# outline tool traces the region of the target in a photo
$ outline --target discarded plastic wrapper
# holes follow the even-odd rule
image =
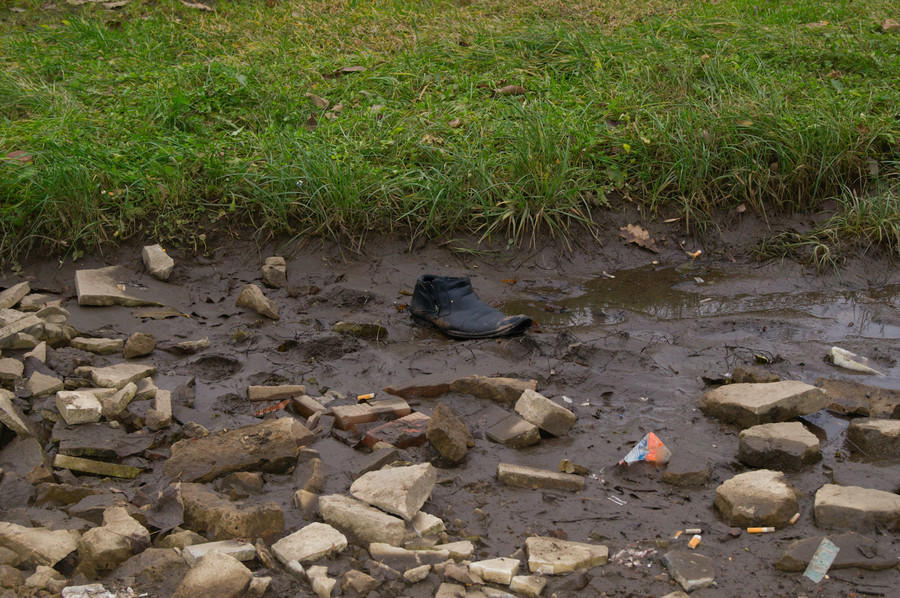
[[[885,375],[870,366],[870,361],[866,358],[853,353],[839,347],[833,346],[831,350],[831,355],[832,361],[835,366],[862,373],[880,376]]]
[[[671,452],[654,433],[650,432],[622,459],[618,464],[633,463],[639,461],[649,461],[661,464],[667,463],[671,456]]]
[[[837,555],[840,549],[827,538],[824,538],[813,555],[803,575],[817,584],[824,578]]]

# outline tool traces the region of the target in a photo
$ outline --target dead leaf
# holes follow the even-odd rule
[[[882,32],[887,33],[896,33],[900,32],[900,23],[896,20],[892,18],[888,18],[883,21],[881,25]]]
[[[344,109],[344,108],[343,104],[337,104],[332,107],[332,112],[337,113],[341,113]]]
[[[822,28],[829,25],[829,21],[820,21],[816,22],[807,23],[800,26],[802,27],[812,29]]]
[[[23,165],[31,164],[33,161],[32,155],[25,151],[21,150],[15,150],[7,153],[3,161],[11,163],[16,163]]]
[[[433,136],[429,134],[424,134],[421,140],[422,144],[435,145],[440,145],[444,143],[444,141],[441,137],[437,136]]]
[[[508,85],[501,88],[495,90],[496,95],[523,95],[526,93],[526,89],[524,87],[517,85]]]
[[[311,114],[304,125],[307,131],[313,131],[318,127],[318,122],[314,114]]]
[[[664,223],[671,223],[679,221],[681,219],[678,217],[674,217],[676,218],[671,218],[664,220]]]
[[[458,118],[454,118],[456,119],[451,120],[448,124],[449,127],[454,129],[460,127],[461,125],[461,120]]]
[[[738,213],[742,213],[746,211],[746,205],[742,203],[734,209]]]
[[[328,112],[325,112],[324,117],[330,120],[334,120],[338,117],[337,116],[334,112],[330,111],[326,111]]]
[[[742,127],[749,127],[753,125],[755,123],[751,120],[747,119],[737,119],[735,122],[736,125]]]
[[[345,66],[338,70],[338,72],[343,73],[354,73],[366,71],[366,67],[357,65],[355,66]]]
[[[327,108],[330,102],[327,100],[317,95],[310,93],[306,93],[305,96],[309,99],[312,104],[318,108],[324,109]]]
[[[189,2],[182,0],[182,4],[187,7],[205,11],[213,12],[215,10],[209,6],[202,3],[196,2]]]
[[[620,236],[628,243],[634,243],[641,247],[649,250],[655,253],[660,253],[655,242],[651,237],[648,232],[639,226],[631,224],[629,224],[620,228]]]

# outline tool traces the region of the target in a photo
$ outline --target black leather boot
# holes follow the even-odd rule
[[[414,319],[426,322],[452,338],[472,339],[508,336],[522,333],[531,326],[531,318],[524,315],[508,316],[487,305],[474,293],[469,277],[449,277],[434,275],[421,275],[417,281],[410,306],[410,312]]]

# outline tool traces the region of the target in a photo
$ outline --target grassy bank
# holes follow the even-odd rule
[[[859,240],[898,251],[897,177],[900,169],[900,33],[881,32],[883,19],[900,16],[892,1],[701,2],[693,0],[539,0],[535,2],[460,0],[219,1],[205,11],[174,0],[134,0],[113,11],[95,3],[42,10],[43,0],[15,0],[0,9],[0,156],[10,155],[0,165],[2,256],[43,245],[58,253],[139,232],[165,240],[199,234],[197,222],[211,228],[235,221],[277,232],[348,234],[406,226],[427,236],[472,229],[492,237],[526,239],[537,229],[560,231],[589,219],[613,191],[647,206],[647,214],[678,211],[693,227],[721,210],[744,206],[767,214],[816,208],[825,198],[842,198],[843,219],[833,221],[837,241]],[[859,211],[859,197],[877,205]]]

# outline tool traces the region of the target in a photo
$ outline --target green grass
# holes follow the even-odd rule
[[[741,204],[766,215],[815,209],[826,199],[841,198],[840,243],[900,253],[897,237],[900,139],[900,34],[882,34],[879,23],[896,12],[892,1],[649,1],[353,0],[330,2],[218,1],[214,13],[189,8],[174,0],[134,0],[116,12],[95,4],[42,10],[43,0],[15,0],[0,7],[0,157],[23,150],[30,159],[0,161],[0,255],[7,257],[38,248],[64,254],[136,234],[190,243],[203,232],[243,225],[271,233],[318,234],[349,238],[401,228],[432,238],[464,230],[525,243],[541,230],[565,239],[571,226],[591,226],[613,192],[645,206],[645,217],[676,212],[693,228]],[[508,85],[524,86],[525,95],[502,95],[494,91]],[[312,105],[308,92],[330,101],[326,110]],[[362,72],[338,72],[345,66],[365,66]]]

